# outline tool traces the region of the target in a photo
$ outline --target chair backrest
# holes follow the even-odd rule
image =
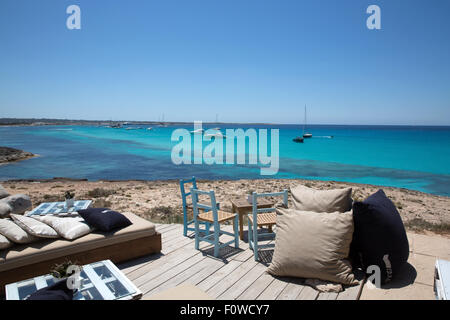
[[[192,177],[191,179],[181,179],[180,182],[181,197],[182,197],[183,208],[186,208],[187,202],[187,197],[190,196],[191,196],[191,192],[186,192],[186,184],[192,184],[192,188],[194,189],[197,189],[196,177]],[[188,188],[189,191],[191,188]]]
[[[283,203],[287,208],[288,204],[288,190],[286,189],[281,192],[267,193],[259,193],[253,192],[252,195],[252,209],[253,215],[256,219],[256,215],[259,213],[271,212],[275,211],[275,207],[265,208],[258,208],[257,205],[257,199],[263,197],[271,197],[282,196],[283,198]]]
[[[192,195],[192,202],[193,206],[194,218],[196,218],[199,212],[199,209],[203,209],[206,213],[207,212],[211,210],[213,213],[213,218],[215,223],[218,223],[218,218],[217,205],[214,191],[213,190],[209,191],[204,191],[192,188],[191,188],[190,192]],[[200,195],[204,195],[208,196],[210,201],[210,205],[204,203],[200,203],[199,201],[199,197]]]

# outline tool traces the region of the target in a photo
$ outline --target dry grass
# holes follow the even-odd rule
[[[183,216],[179,214],[175,208],[167,206],[159,206],[153,208],[148,212],[143,214],[146,218],[154,222],[161,223],[183,223]]]
[[[58,202],[63,201],[65,200],[63,195],[53,194],[45,194],[44,193],[43,198],[46,202]]]
[[[116,193],[116,192],[117,191],[108,189],[100,188],[96,188],[87,192],[87,195],[92,198],[96,198],[107,197]]]
[[[432,223],[427,221],[420,218],[415,218],[405,223],[405,227],[410,230],[415,231],[421,232],[424,231],[430,231],[434,233],[441,234],[450,234],[450,224],[446,223]]]
[[[112,209],[112,203],[109,201],[101,198],[99,199],[94,200],[91,206],[94,208],[107,208]]]

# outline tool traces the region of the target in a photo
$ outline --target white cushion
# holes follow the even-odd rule
[[[52,228],[48,225],[44,223],[30,217],[14,214],[10,215],[14,222],[28,233],[37,237],[44,238],[59,238],[59,234]]]
[[[48,225],[54,229],[60,236],[68,240],[74,240],[89,233],[94,230],[86,223],[82,217],[67,217],[45,216],[32,217]]]
[[[9,239],[4,236],[0,234],[0,250],[8,248],[12,246],[13,244],[12,242],[8,240]]]
[[[17,243],[24,244],[33,242],[37,240],[39,238],[34,237],[33,235],[29,234],[10,219],[0,219],[0,233],[11,241]]]

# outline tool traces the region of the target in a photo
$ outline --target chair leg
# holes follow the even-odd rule
[[[188,221],[187,212],[186,208],[184,206],[183,211],[183,235],[186,236],[187,236]]]
[[[206,222],[205,226],[206,232],[207,237],[210,233],[210,230],[211,224],[208,222]]]
[[[239,236],[238,219],[238,215],[236,215],[236,217],[234,219],[234,228],[235,244],[235,248],[239,248]]]
[[[199,227],[199,223],[197,219],[195,221],[195,249],[198,250],[199,248],[199,231],[200,233]]]
[[[214,256],[217,257],[219,256],[220,243],[219,241],[220,229],[220,225],[216,224],[214,226]]]
[[[248,220],[248,241],[250,249],[253,250],[253,239],[252,224],[249,218]]]
[[[255,261],[257,261],[259,260],[258,253],[258,227],[257,225],[253,225],[253,233],[252,235],[253,239],[253,243],[254,257]]]

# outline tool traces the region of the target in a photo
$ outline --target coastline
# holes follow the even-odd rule
[[[115,181],[109,180],[89,181],[85,179],[73,179],[60,177],[55,179],[27,180],[10,180],[0,182],[10,194],[21,193],[30,195],[34,207],[43,202],[63,201],[64,191],[75,192],[75,199],[92,199],[94,207],[106,207],[119,211],[130,211],[154,222],[171,223],[182,223],[182,205],[178,180],[125,180]],[[361,201],[371,194],[382,188],[397,207],[399,212],[406,227],[409,231],[443,235],[450,238],[450,197],[435,195],[407,189],[343,182],[296,179],[252,179],[230,180],[206,180],[198,179],[198,188],[204,190],[214,190],[222,210],[231,212],[231,199],[245,197],[250,190],[261,192],[279,191],[299,184],[318,189],[329,189],[349,187],[353,188],[352,198],[356,201]]]
[[[40,156],[39,155],[29,152],[18,149],[8,147],[4,147],[0,146],[0,165],[4,165],[6,164],[13,163],[29,159],[36,157]]]
[[[194,121],[177,121],[135,120],[94,120],[48,119],[44,118],[40,119],[30,118],[0,118],[0,128],[15,127],[29,127],[52,126],[102,126],[114,124],[145,125],[156,125],[163,124],[169,126],[178,126],[193,125]],[[317,127],[326,126],[345,127],[349,126],[366,127],[410,127],[414,128],[418,127],[441,128],[449,128],[450,125],[442,124],[431,125],[427,124],[373,124],[368,123],[364,124],[352,123],[312,123],[307,126]],[[205,121],[203,125],[256,125],[254,126],[260,125],[275,126],[279,125],[284,126],[299,126],[299,123],[283,123],[261,122],[213,122]]]

